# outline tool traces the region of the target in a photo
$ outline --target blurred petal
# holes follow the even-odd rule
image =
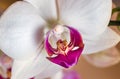
[[[114,65],[120,62],[120,54],[117,48],[115,47],[113,47],[111,48],[98,53],[89,55],[83,55],[83,56],[88,62],[97,67],[106,67]]]
[[[7,78],[7,70],[4,66],[0,65],[0,79],[4,79],[1,77]]]
[[[83,51],[83,54],[98,53],[96,52],[101,51],[109,48],[116,45],[120,40],[120,35],[119,35],[111,29],[110,28],[106,28],[108,29],[104,32],[103,31],[103,35],[102,33],[99,37],[97,37],[92,40],[86,40],[85,43],[85,47]]]
[[[23,0],[29,2],[38,9],[40,14],[42,17],[43,18],[46,20],[52,20],[50,21],[55,20],[56,20],[57,16],[56,9],[56,5],[55,0]]]
[[[10,72],[9,68],[10,70],[12,66],[12,59],[4,54],[1,54],[0,57],[0,79],[7,79],[9,75],[8,76],[8,72]]]
[[[66,70],[68,71],[64,71],[63,74],[63,78],[61,79],[80,79],[80,78],[79,74],[75,71],[71,70]]]
[[[12,79],[26,79],[31,78],[37,75],[39,75],[39,79],[41,79],[53,76],[55,74],[60,70],[61,70],[61,67],[57,66],[57,65],[50,62],[46,59],[46,55],[44,50],[41,50],[41,55],[40,53],[37,57],[29,59],[29,60],[20,61],[16,60],[14,61],[12,75]]]
[[[7,9],[0,19],[0,49],[9,56],[15,59],[26,59],[31,57],[37,55],[37,52],[36,51],[38,47],[38,43],[36,42],[37,38],[35,36],[39,28],[40,30],[45,23],[38,14],[37,10],[30,4],[26,2],[20,1],[19,1],[15,3]],[[40,38],[42,39],[43,38],[43,34],[42,34]],[[42,31],[44,30],[40,31],[42,33],[44,32]]]
[[[79,74],[75,71],[71,70],[66,70],[58,72],[55,76],[52,77],[52,79],[80,79],[80,78]]]
[[[77,29],[78,29],[81,34],[82,34],[84,39],[86,40],[87,39],[92,39],[92,38],[97,36],[101,34],[103,32],[104,32],[109,22],[111,14],[112,2],[112,0],[75,0],[77,1],[71,0],[58,0],[60,8],[60,21],[61,21],[66,24],[64,25],[72,26]]]
[[[3,53],[0,57],[0,66],[1,64],[4,68],[9,69],[12,67],[12,62],[13,62],[11,58],[4,54]]]

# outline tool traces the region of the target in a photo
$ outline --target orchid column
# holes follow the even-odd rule
[[[81,53],[84,54],[90,54],[93,52],[97,52],[111,47],[116,45],[120,40],[120,36],[118,35],[113,31],[109,28],[107,26],[109,22],[111,14],[112,5],[112,1],[110,0],[57,0],[27,0],[23,1],[19,1],[10,6],[4,13],[0,19],[0,49],[9,56],[14,59],[14,61],[12,69],[12,78],[10,79],[28,79],[35,76],[40,74],[40,79],[52,76],[57,72],[61,70],[63,67],[67,68],[77,64],[79,58]]]

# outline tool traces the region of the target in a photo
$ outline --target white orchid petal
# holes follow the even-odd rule
[[[44,41],[43,38],[43,31],[41,28],[46,24],[43,20],[39,15],[39,13],[36,8],[35,8],[30,4],[27,2],[20,1],[15,3],[2,15],[2,16],[0,20],[0,49],[8,55],[13,58],[14,58],[14,62],[12,70],[12,78],[10,79],[26,79],[30,78],[39,74],[41,75],[41,78],[50,76],[57,72],[57,71],[61,69],[62,68],[57,65],[52,63],[46,59],[46,54],[48,53],[44,54],[46,52],[39,52],[43,49],[38,49],[39,47],[43,45],[43,43],[40,43]],[[41,34],[42,32],[42,35],[37,34],[40,36],[39,43],[39,44],[37,43],[36,34],[38,31],[38,29]],[[39,29],[40,28],[40,31]],[[38,54],[39,53],[39,56]],[[49,74],[46,74],[47,73]]]
[[[25,61],[21,61],[15,60],[13,65],[12,78],[13,79],[28,79],[36,76],[37,74],[39,77],[39,79],[41,79],[53,76],[57,72],[61,70],[61,67],[57,65],[52,63],[46,59],[46,55],[44,51],[44,50],[40,53],[42,54],[40,54],[36,57]]]
[[[34,6],[39,10],[40,14],[42,17],[43,18],[46,20],[55,20],[57,17],[56,9],[56,5],[55,0],[23,0],[29,2],[30,3]]]
[[[120,40],[120,35],[119,35],[111,29],[110,28],[106,28],[108,29],[102,34],[98,37],[95,38],[91,40],[84,40],[85,44],[85,47],[83,51],[83,54],[87,54],[96,53],[98,52],[106,49],[116,45]]]
[[[45,24],[45,22],[43,20],[38,14],[37,10],[30,4],[26,2],[20,1],[13,4],[13,5],[8,8],[2,16],[0,20],[0,49],[9,56],[15,59],[26,59],[37,54],[36,51],[36,50],[38,47],[38,45],[36,41],[35,35],[38,29],[41,28],[42,28],[43,24]],[[42,38],[43,34],[42,36],[41,34],[41,40]],[[42,31],[41,32],[42,34]]]
[[[107,26],[111,15],[112,1],[113,0],[58,0],[59,4],[60,8],[59,6],[60,12],[60,21],[79,30],[79,31],[82,35],[84,39],[89,39],[101,34],[103,32],[104,32]]]

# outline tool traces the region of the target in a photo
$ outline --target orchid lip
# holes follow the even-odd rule
[[[62,37],[57,40],[56,45],[58,47],[54,48],[53,48],[49,41],[49,38],[51,33],[49,32],[46,38],[45,43],[45,47],[47,52],[49,56],[48,55],[47,59],[54,63],[66,68],[68,68],[72,66],[77,64],[79,58],[83,50],[84,46],[81,35],[80,34],[77,30],[71,27],[67,26],[61,26],[61,28],[66,28],[71,32],[67,32],[71,34],[69,34],[70,40],[70,42],[69,42],[65,39],[66,40],[62,40]],[[64,34],[64,30],[63,29],[63,33],[61,31],[61,35],[62,34]],[[54,41],[53,39],[52,41]]]

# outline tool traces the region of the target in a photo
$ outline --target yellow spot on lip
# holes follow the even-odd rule
[[[58,39],[57,44],[58,49],[60,49],[64,51],[66,50],[67,46],[67,41],[65,40],[61,41],[63,40],[59,40]]]
[[[68,47],[68,44],[66,40],[61,41],[63,40],[58,40],[57,43],[57,48],[61,55],[62,54],[66,55],[66,52],[65,52]]]

